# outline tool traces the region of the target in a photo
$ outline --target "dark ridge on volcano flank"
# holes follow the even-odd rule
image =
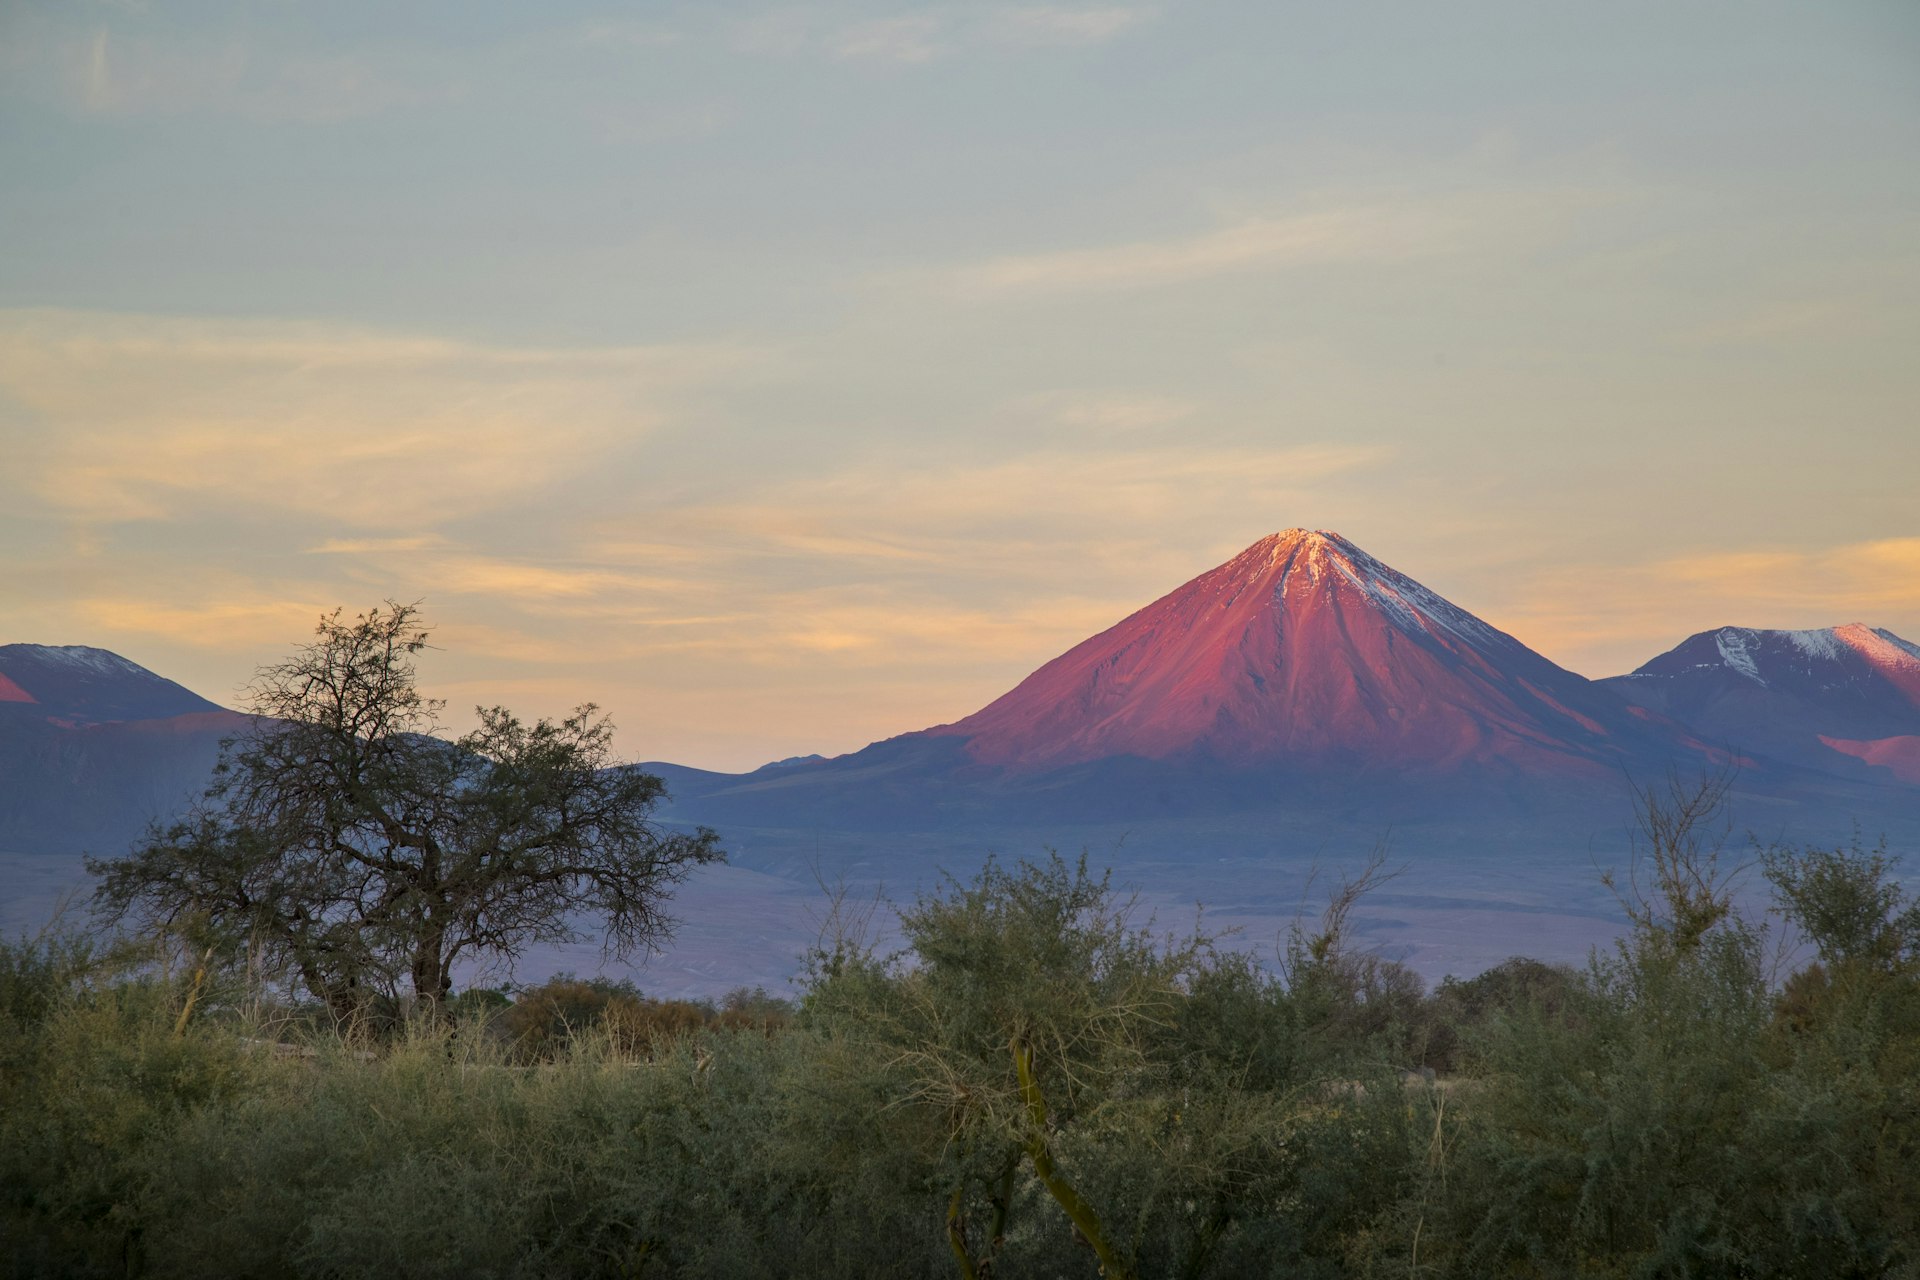
[[[1291,529],[1268,537],[1042,667],[1003,697],[960,721],[926,731],[930,736],[962,737],[971,760],[1015,772],[1043,771],[1111,757],[1208,762],[1223,768],[1368,769],[1437,774],[1472,765],[1529,773],[1598,772],[1681,745],[1678,735],[1634,712],[1622,699],[1546,659],[1333,533]]]

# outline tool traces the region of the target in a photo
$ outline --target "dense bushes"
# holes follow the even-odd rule
[[[1890,878],[1887,858],[1856,850],[1773,851],[1763,860],[1782,922],[1824,957],[1774,990],[1769,981],[1769,931],[1733,912],[1724,882],[1711,874],[1689,879],[1682,911],[1665,911],[1673,896],[1664,892],[1635,914],[1634,933],[1570,982],[1553,981],[1487,1022],[1469,1040],[1474,1080],[1448,1153],[1449,1177],[1424,1207],[1435,1230],[1423,1258],[1444,1273],[1473,1275],[1874,1276],[1920,1273],[1920,961],[1913,903]]]
[[[1799,929],[1818,960],[1771,981],[1776,928],[1718,910],[1711,876],[1674,912],[1655,891],[1623,943],[1579,972],[1518,960],[1427,994],[1398,966],[1348,950],[1341,911],[1295,936],[1278,976],[1204,938],[1151,935],[1084,863],[996,866],[925,896],[903,913],[905,953],[881,957],[845,938],[822,949],[795,1007],[746,991],[714,1006],[648,1000],[629,986],[563,978],[502,1003],[476,993],[439,1018],[373,1034],[287,1018],[235,973],[196,985],[189,966],[115,965],[75,943],[0,947],[0,1255],[12,1275],[611,1276],[1092,1276],[1139,1276],[1915,1275],[1920,1256],[1920,918],[1881,851],[1776,852],[1767,862],[1783,925]]]
[[[791,1005],[759,988],[734,990],[718,1003],[648,999],[628,980],[580,979],[568,974],[521,993],[516,1001],[501,1000],[500,1018],[485,1021],[493,1038],[506,1042],[521,1060],[553,1059],[582,1038],[604,1040],[625,1056],[642,1057],[700,1031],[757,1029],[768,1033],[785,1028],[791,1020]]]

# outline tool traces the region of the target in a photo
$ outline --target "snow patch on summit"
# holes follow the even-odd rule
[[[1362,577],[1345,561],[1337,561],[1336,567],[1340,574],[1375,605],[1406,628],[1420,627],[1422,620],[1419,614],[1397,593]]]
[[[88,646],[60,646],[24,645],[19,648],[46,661],[73,669],[100,675],[119,676],[128,674],[151,675],[145,668],[119,655],[106,650]]]
[[[1840,659],[1845,649],[1832,628],[1803,630],[1783,630],[1775,633],[1796,647],[1809,658],[1827,661]]]
[[[1511,644],[1507,637],[1485,622],[1369,555],[1337,534],[1322,531],[1311,536],[1321,541],[1316,550],[1333,549],[1328,557],[1336,570],[1376,608],[1389,617],[1399,628],[1411,634],[1445,632],[1478,648]]]
[[[1741,629],[1727,628],[1716,634],[1716,645],[1725,665],[1759,684],[1766,684],[1749,649],[1751,633]]]

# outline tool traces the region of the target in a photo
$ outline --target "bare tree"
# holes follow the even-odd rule
[[[697,866],[724,858],[714,831],[667,832],[650,819],[666,792],[661,779],[615,762],[610,724],[590,703],[564,719],[526,724],[501,707],[479,709],[480,727],[453,742],[438,735],[440,703],[419,694],[413,661],[429,638],[415,605],[387,603],[347,622],[336,611],[319,622],[314,643],[257,675],[250,702],[258,717],[249,733],[227,743],[202,807],[185,822],[153,830],[123,859],[90,862],[99,910],[110,919],[174,928],[191,922],[233,942],[249,942],[294,972],[312,994],[344,1012],[357,1009],[369,995],[407,990],[433,1004],[449,995],[458,962],[484,956],[510,961],[531,944],[579,940],[571,918],[582,913],[600,921],[610,951],[622,956],[663,943],[673,923],[663,910],[671,890]]]

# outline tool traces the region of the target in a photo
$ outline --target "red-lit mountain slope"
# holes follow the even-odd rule
[[[1871,776],[1920,784],[1920,648],[1887,630],[1856,624],[1809,630],[1771,630],[1731,627],[1696,634],[1627,675],[1605,682],[1632,702],[1688,723],[1709,740],[1824,769],[1873,768]]]
[[[1634,714],[1622,699],[1548,660],[1332,533],[1293,529],[1270,536],[1049,663],[986,708],[928,734],[963,738],[972,761],[1018,772],[1042,771],[1113,757],[1204,762],[1231,769],[1358,770],[1441,774],[1464,767],[1547,774],[1613,772],[1653,750],[1684,749],[1676,733]]]
[[[1584,814],[1631,815],[1629,782],[1714,766],[1717,753],[1679,725],[1553,663],[1334,534],[1294,529],[1262,540],[1043,666],[1002,697],[962,720],[885,740],[837,758],[731,776],[659,766],[678,796],[675,817],[766,834],[781,831],[1043,829],[1070,841],[1089,823],[1173,822],[1180,839],[1209,828],[1259,843],[1283,827],[1307,840],[1330,831],[1454,817],[1515,840],[1519,823]],[[1744,777],[1767,788],[1783,781],[1757,761]]]

